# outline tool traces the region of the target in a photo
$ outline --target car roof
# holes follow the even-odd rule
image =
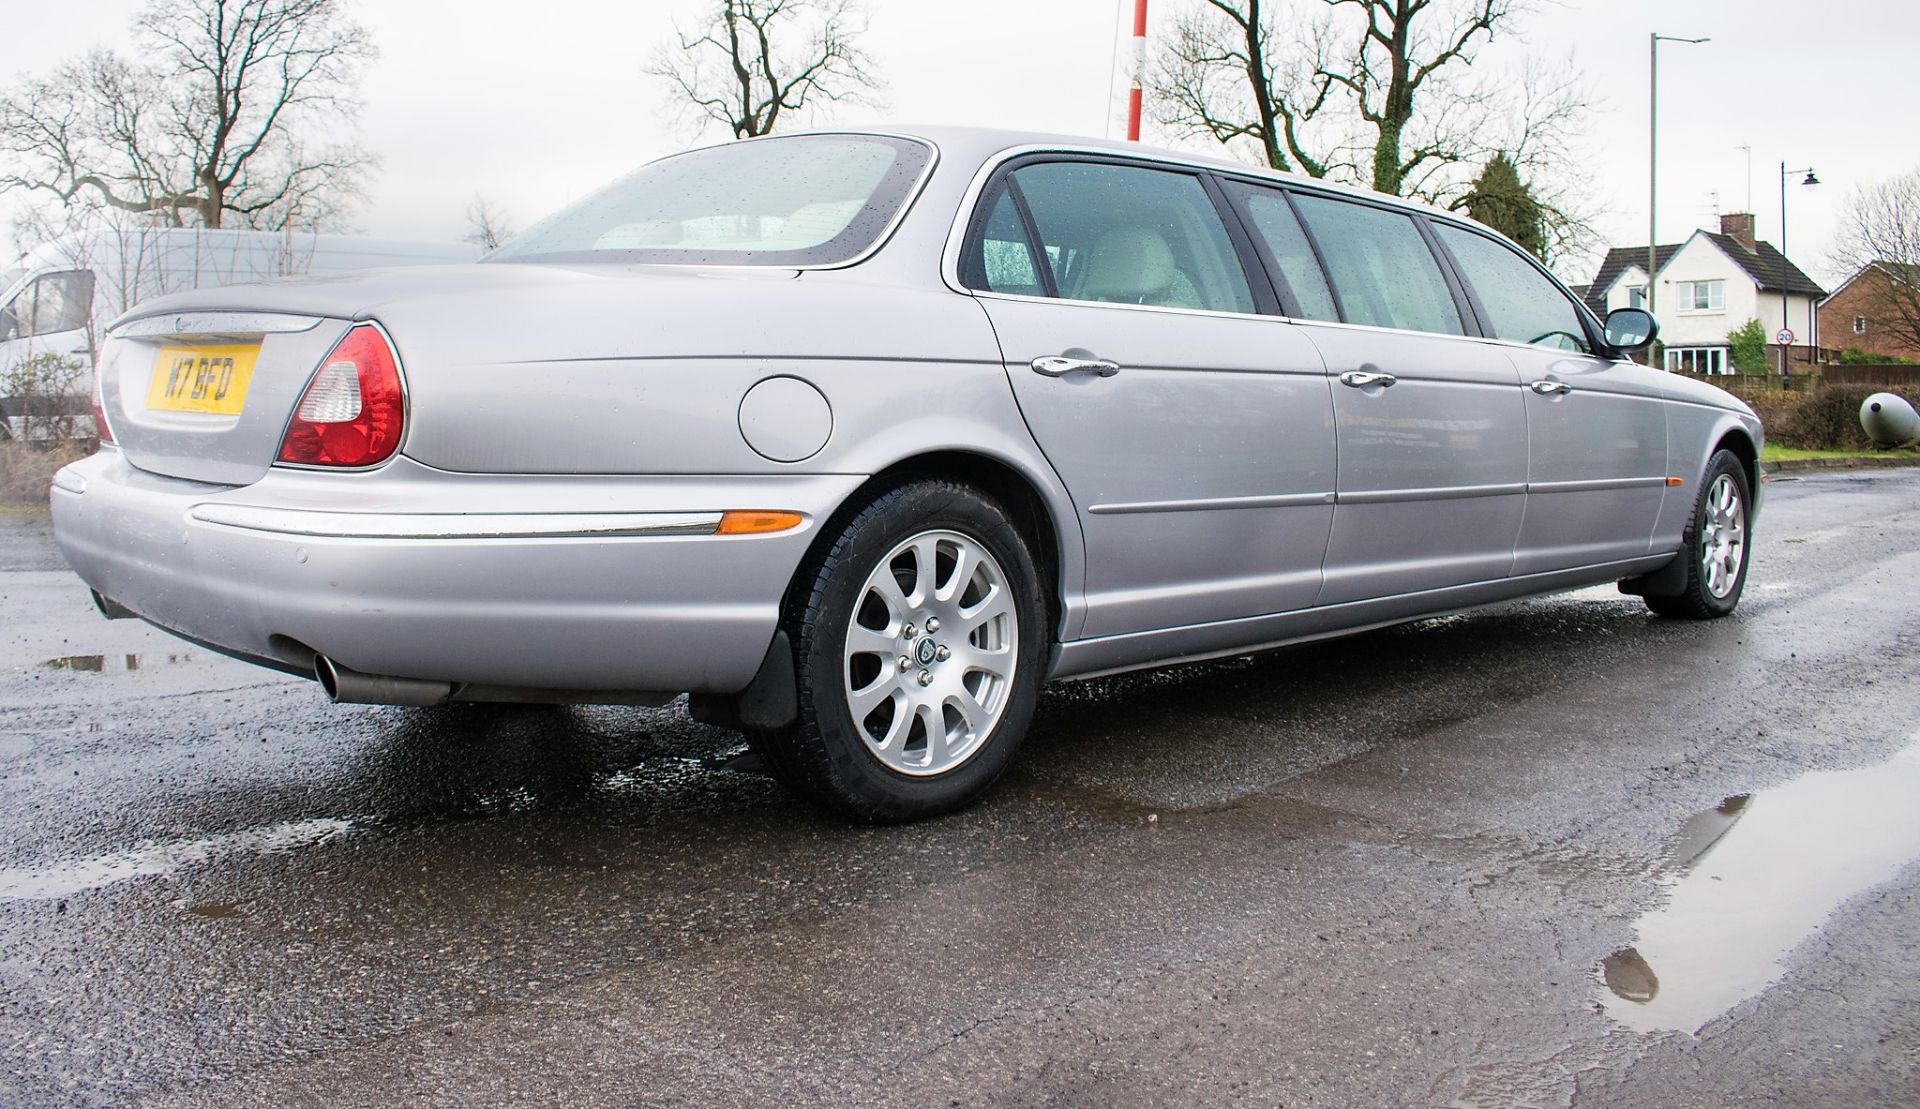
[[[1417,199],[1382,193],[1369,188],[1312,177],[1215,154],[1102,137],[945,124],[910,124],[900,123],[818,128],[802,132],[786,132],[764,138],[790,137],[805,134],[866,134],[915,138],[934,144],[945,158],[973,168],[1006,150],[1030,147],[1103,152],[1168,161],[1231,172],[1411,208],[1459,223],[1460,215]]]

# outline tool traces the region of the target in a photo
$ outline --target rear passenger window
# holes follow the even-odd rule
[[[1255,308],[1248,280],[1206,188],[1192,175],[1103,163],[1047,162],[1020,168],[1011,176],[1032,217],[1059,296],[1067,299],[1249,313]]]
[[[1439,265],[1409,215],[1345,201],[1302,195],[1297,198],[1300,214],[1326,262],[1327,274],[1348,323],[1448,334],[1464,334],[1461,319]]]
[[[1319,263],[1284,193],[1235,182],[1228,186],[1241,201],[1257,235],[1261,238],[1287,287],[1297,304],[1298,318],[1337,322],[1339,315]]]
[[[1490,238],[1461,228],[1435,223],[1435,232],[1454,256],[1489,319],[1494,338],[1587,353],[1589,346],[1577,309],[1565,294],[1514,250]]]
[[[1025,231],[1008,189],[1001,187],[991,207],[980,236],[969,255],[969,285],[995,292],[1042,297],[1045,293],[1035,267]]]

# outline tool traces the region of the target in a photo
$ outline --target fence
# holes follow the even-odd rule
[[[1891,364],[1885,365],[1859,365],[1831,364],[1822,368],[1826,384],[1871,386],[1912,396],[1920,392],[1920,366]]]

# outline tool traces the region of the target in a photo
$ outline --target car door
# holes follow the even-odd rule
[[[1596,338],[1569,295],[1515,248],[1476,231],[1435,220],[1433,231],[1452,259],[1489,335],[1514,363],[1520,375],[1528,428],[1528,488],[1524,521],[1516,550],[1514,574],[1527,574],[1631,559],[1646,555],[1666,490],[1667,411],[1657,370],[1594,354]]]
[[[1525,503],[1526,427],[1517,370],[1504,355],[1466,338],[1467,316],[1429,242],[1410,213],[1354,198],[1246,186],[1238,191],[1250,226],[1270,248],[1297,236],[1292,254],[1319,262],[1317,275],[1301,260],[1287,280],[1297,290],[1323,280],[1334,321],[1300,323],[1324,358],[1332,383],[1337,434],[1337,497],[1319,604],[1330,605],[1507,578]]]
[[[13,418],[13,434],[38,438],[81,418],[86,409],[85,395],[91,390],[92,347],[90,330],[95,276],[88,269],[43,273],[24,286],[0,311],[0,380],[11,386],[5,407]]]
[[[1074,499],[1086,545],[1086,609],[1077,637],[1109,636],[1267,614],[1310,606],[1316,598],[1332,513],[1334,442],[1329,388],[1318,351],[1286,321],[1257,311],[1272,294],[1248,279],[1252,261],[1227,228],[1208,182],[1197,172],[1118,161],[1056,156],[1014,163],[984,191],[962,255],[962,276],[993,323],[1022,415]]]

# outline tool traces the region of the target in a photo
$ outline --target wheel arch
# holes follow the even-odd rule
[[[1735,426],[1722,431],[1708,455],[1709,461],[1719,450],[1728,450],[1735,454],[1740,460],[1748,478],[1750,490],[1759,490],[1761,475],[1759,464],[1759,451],[1751,434],[1745,427]]]
[[[876,472],[849,494],[817,530],[803,568],[821,547],[835,541],[850,519],[884,492],[916,479],[935,478],[957,481],[975,487],[1007,509],[1033,548],[1034,563],[1042,575],[1042,591],[1048,605],[1049,638],[1056,643],[1067,635],[1071,592],[1079,584],[1083,546],[1076,518],[1063,490],[1051,490],[1048,483],[1015,461],[993,454],[962,448],[943,448],[904,457]],[[790,603],[799,578],[799,570],[789,583],[785,601]]]

